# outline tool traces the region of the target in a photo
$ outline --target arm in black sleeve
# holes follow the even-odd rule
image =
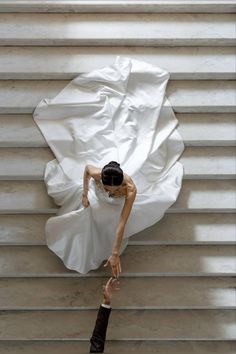
[[[106,337],[106,333],[108,324],[109,317],[111,310],[111,308],[106,308],[102,306],[100,306],[97,316],[95,327],[91,338],[90,341],[91,344],[90,349],[90,353],[102,353],[104,350],[105,341]]]

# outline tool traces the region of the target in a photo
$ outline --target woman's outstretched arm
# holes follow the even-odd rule
[[[118,226],[116,231],[115,240],[112,251],[112,254],[108,259],[104,267],[110,265],[112,272],[113,276],[118,277],[121,271],[121,265],[119,256],[119,252],[124,232],[125,226],[131,211],[136,195],[137,191],[135,186],[133,186],[131,190],[127,193],[127,195],[119,220]]]
[[[137,190],[136,192],[136,187],[133,187],[128,193],[119,219],[118,226],[116,231],[115,240],[112,251],[112,253],[119,253],[120,248],[124,232],[125,226],[127,222],[129,216],[136,196]]]

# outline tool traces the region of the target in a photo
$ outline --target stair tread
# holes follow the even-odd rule
[[[165,214],[163,218],[156,224],[134,235],[130,238],[129,243],[134,244],[184,244],[202,244],[207,243],[211,244],[218,243],[236,243],[235,226],[235,215],[226,213],[222,214],[215,213],[205,214],[198,213],[189,214],[178,214]],[[0,244],[17,245],[45,245],[45,225],[49,216],[37,214],[33,215],[0,215]]]
[[[155,65],[162,67],[170,73],[172,79],[234,79],[236,69],[235,58],[235,48],[227,47],[164,47],[158,48],[152,47],[148,48],[136,47],[76,47],[0,47],[0,78],[9,80],[13,79],[36,79],[40,80],[45,79],[72,79],[80,73],[89,72],[93,70],[113,63],[117,55],[122,55],[137,59],[143,60]]]
[[[236,307],[236,288],[235,290],[236,280],[233,278],[203,278],[178,278],[173,277],[153,278],[149,277],[137,278],[123,278],[120,283],[120,288],[118,296],[114,296],[112,302],[112,308],[128,309],[137,308],[143,309],[152,308],[175,308],[179,309],[188,308],[221,308],[223,307],[232,308]],[[65,278],[61,279],[55,278],[39,278],[7,279],[1,278],[0,283],[1,298],[0,301],[0,310],[23,309],[87,309],[96,308],[101,300],[101,292],[102,286],[107,280],[103,278]]]
[[[220,113],[224,112],[231,113],[236,112],[235,83],[234,81],[217,80],[212,81],[198,80],[193,81],[183,80],[169,81],[166,93],[174,110],[178,113],[211,112]],[[0,114],[6,113],[11,114],[17,113],[20,114],[33,112],[36,106],[42,99],[55,97],[69,82],[65,80],[37,80],[6,80],[0,82]]]
[[[179,122],[178,130],[183,138],[186,146],[224,146],[235,145],[236,141],[236,131],[235,126],[236,122],[236,118],[235,114],[210,114],[212,113],[204,114],[180,114],[180,113],[176,115]]]
[[[47,194],[43,179],[45,164],[54,157],[30,115],[43,97],[53,98],[75,75],[112,63],[116,55],[125,55],[145,60],[164,68],[170,72],[171,78],[167,88],[167,94],[180,122],[178,130],[188,146],[181,158],[185,171],[183,186],[179,197],[159,223],[132,237],[127,248],[121,257],[122,267],[120,296],[113,300],[113,315],[108,330],[106,349],[121,352],[176,354],[184,353],[215,354],[233,354],[235,347],[231,341],[236,338],[235,307],[235,274],[236,270],[234,216],[231,212],[236,209],[235,181],[231,180],[235,175],[234,155],[235,135],[235,116],[229,113],[236,112],[235,77],[235,15],[222,13],[235,11],[234,1],[165,1],[147,1],[109,2],[55,1],[3,0],[0,5],[0,103],[0,148],[0,174],[0,178],[12,181],[0,181],[0,309],[0,353],[27,354],[34,352],[47,354],[78,353],[87,350],[98,307],[101,300],[101,287],[110,272],[103,267],[84,275],[68,270],[60,259],[46,247],[44,234],[45,222],[58,208]],[[39,11],[58,12],[53,14],[36,13]],[[13,179],[34,179],[31,181],[17,181]],[[173,11],[189,12],[184,15]]]
[[[214,245],[189,246],[172,245],[165,246],[161,245],[153,246],[134,246],[128,245],[125,251],[122,255],[122,275],[126,276],[138,274],[149,275],[153,274],[158,275],[164,274],[169,275],[197,275],[201,276],[208,275],[234,275],[236,270],[235,255],[236,249],[233,245],[225,246]],[[70,276],[72,275],[77,276],[81,274],[70,270],[65,267],[61,259],[57,256],[45,246],[1,246],[0,251],[0,276],[53,276],[57,275]],[[111,274],[109,270],[104,270],[103,263],[97,270],[89,272],[85,277],[94,275],[98,276]]]
[[[180,159],[180,161],[184,167],[184,174],[185,178],[206,178],[211,176],[213,178],[218,176],[222,176],[226,175],[231,176],[236,176],[236,166],[235,162],[236,156],[236,151],[235,147],[189,147],[185,149],[185,150]]]
[[[235,157],[236,159],[236,149],[233,147],[187,147],[179,160],[184,165],[184,178],[187,179],[201,178],[205,179],[210,178],[233,178],[236,174]],[[5,148],[0,150],[0,179],[16,179],[43,180],[44,172],[46,164],[51,160],[55,158],[53,154],[49,148]]]
[[[179,113],[176,115],[179,123],[178,129],[183,139],[186,146],[231,146],[236,144],[236,132],[235,128],[236,120],[235,114],[210,114],[212,113],[205,114],[191,113],[193,114],[183,113]],[[33,120],[32,115],[10,115],[0,115],[0,147],[46,147],[48,146],[43,136]]]
[[[170,340],[172,341],[162,340],[161,341],[155,340],[115,340],[113,341],[107,338],[105,347],[107,353],[124,353],[147,354],[151,353],[160,354],[181,354],[185,353],[192,354],[235,354],[235,348],[236,346],[234,341],[210,341],[204,340],[205,341],[196,340],[183,341],[179,340],[178,341]],[[0,354],[23,354],[30,354],[34,353],[41,354],[63,354],[67,353],[74,354],[84,354],[88,352],[90,345],[90,341],[76,341],[67,339],[66,341],[61,341],[59,342],[46,340],[44,341],[8,341],[0,342]]]
[[[131,237],[129,242],[133,244],[136,243],[136,244],[144,242],[154,243],[159,242],[164,244],[166,242],[190,242],[194,243],[215,242],[236,242],[235,225],[235,214],[202,214],[165,214],[163,218],[159,222]]]
[[[168,209],[167,213],[203,211],[207,212],[229,212],[235,210],[235,180],[185,180],[179,196],[176,202]],[[0,213],[8,214],[11,213],[54,213],[58,210],[52,199],[47,194],[46,187],[43,181],[0,181]]]
[[[223,339],[236,339],[236,334],[235,313],[231,310],[165,310],[161,311],[157,310],[131,310],[127,311],[121,310],[113,310],[112,319],[109,323],[107,333],[107,337],[111,339],[141,339],[150,338],[157,339],[184,339],[188,338],[195,339],[210,339],[214,340]],[[0,338],[3,339],[72,339],[89,339],[95,322],[97,310],[69,311],[59,311],[37,311],[37,316],[34,311],[17,312],[13,311],[6,312],[0,316],[4,319],[0,324]]]
[[[118,0],[115,1],[111,0],[98,0],[94,1],[90,0],[83,1],[79,0],[74,1],[70,0],[44,0],[42,3],[42,0],[21,0],[20,2],[17,0],[1,0],[0,8],[1,12],[60,12],[64,13],[69,12],[79,12],[94,13],[98,12],[113,13],[119,12],[132,13],[141,13],[150,12],[154,13],[165,12],[174,13],[179,12],[183,13],[185,12],[190,13],[194,12],[209,13],[226,13],[235,12],[235,0],[167,0],[128,0],[124,1]]]
[[[229,45],[234,46],[236,34],[235,31],[235,14],[184,14],[184,18],[182,14],[122,14],[122,20],[119,14],[58,14],[0,13],[0,32],[2,33],[0,41],[0,45],[44,45],[48,46],[69,45],[84,45],[88,46],[111,45],[142,45],[146,46],[157,45],[174,46],[191,45],[220,45],[224,46]]]

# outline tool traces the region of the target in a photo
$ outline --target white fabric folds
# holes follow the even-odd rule
[[[129,237],[155,223],[162,218],[165,212],[176,200],[182,184],[183,166],[178,160],[184,149],[183,141],[176,129],[178,122],[168,100],[164,95],[169,76],[169,72],[145,62],[118,56],[112,65],[77,76],[54,98],[41,100],[34,112],[34,119],[56,157],[46,165],[45,180],[48,193],[60,207],[58,215],[50,218],[46,225],[46,240],[48,247],[60,257],[68,268],[84,274],[99,267],[103,261],[110,256],[120,213],[124,203],[124,198],[110,198],[106,193],[98,188],[91,178],[88,196],[91,205],[87,208],[82,207],[83,173],[87,163],[101,168],[112,160],[119,162],[124,172],[131,176],[137,188],[137,195],[126,226],[120,254],[126,249]]]

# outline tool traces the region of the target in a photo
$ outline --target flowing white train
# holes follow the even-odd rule
[[[165,212],[176,200],[182,185],[183,167],[178,160],[184,149],[183,141],[176,129],[178,122],[171,106],[164,94],[169,77],[169,72],[145,62],[118,56],[113,64],[76,77],[54,98],[41,100],[34,112],[34,118],[56,158],[47,164],[44,177],[48,193],[60,207],[58,215],[50,218],[46,225],[46,241],[49,248],[59,256],[67,267],[83,274],[100,266],[102,262],[110,256],[113,244],[119,216],[124,202],[123,198],[110,198],[105,191],[101,191],[91,178],[88,196],[90,205],[87,209],[82,206],[83,174],[85,166],[90,164],[101,168],[112,160],[119,162],[123,171],[131,177],[137,188],[137,195],[130,215],[125,228],[120,254],[124,251],[128,243],[128,238],[138,232],[152,225],[162,218]]]

